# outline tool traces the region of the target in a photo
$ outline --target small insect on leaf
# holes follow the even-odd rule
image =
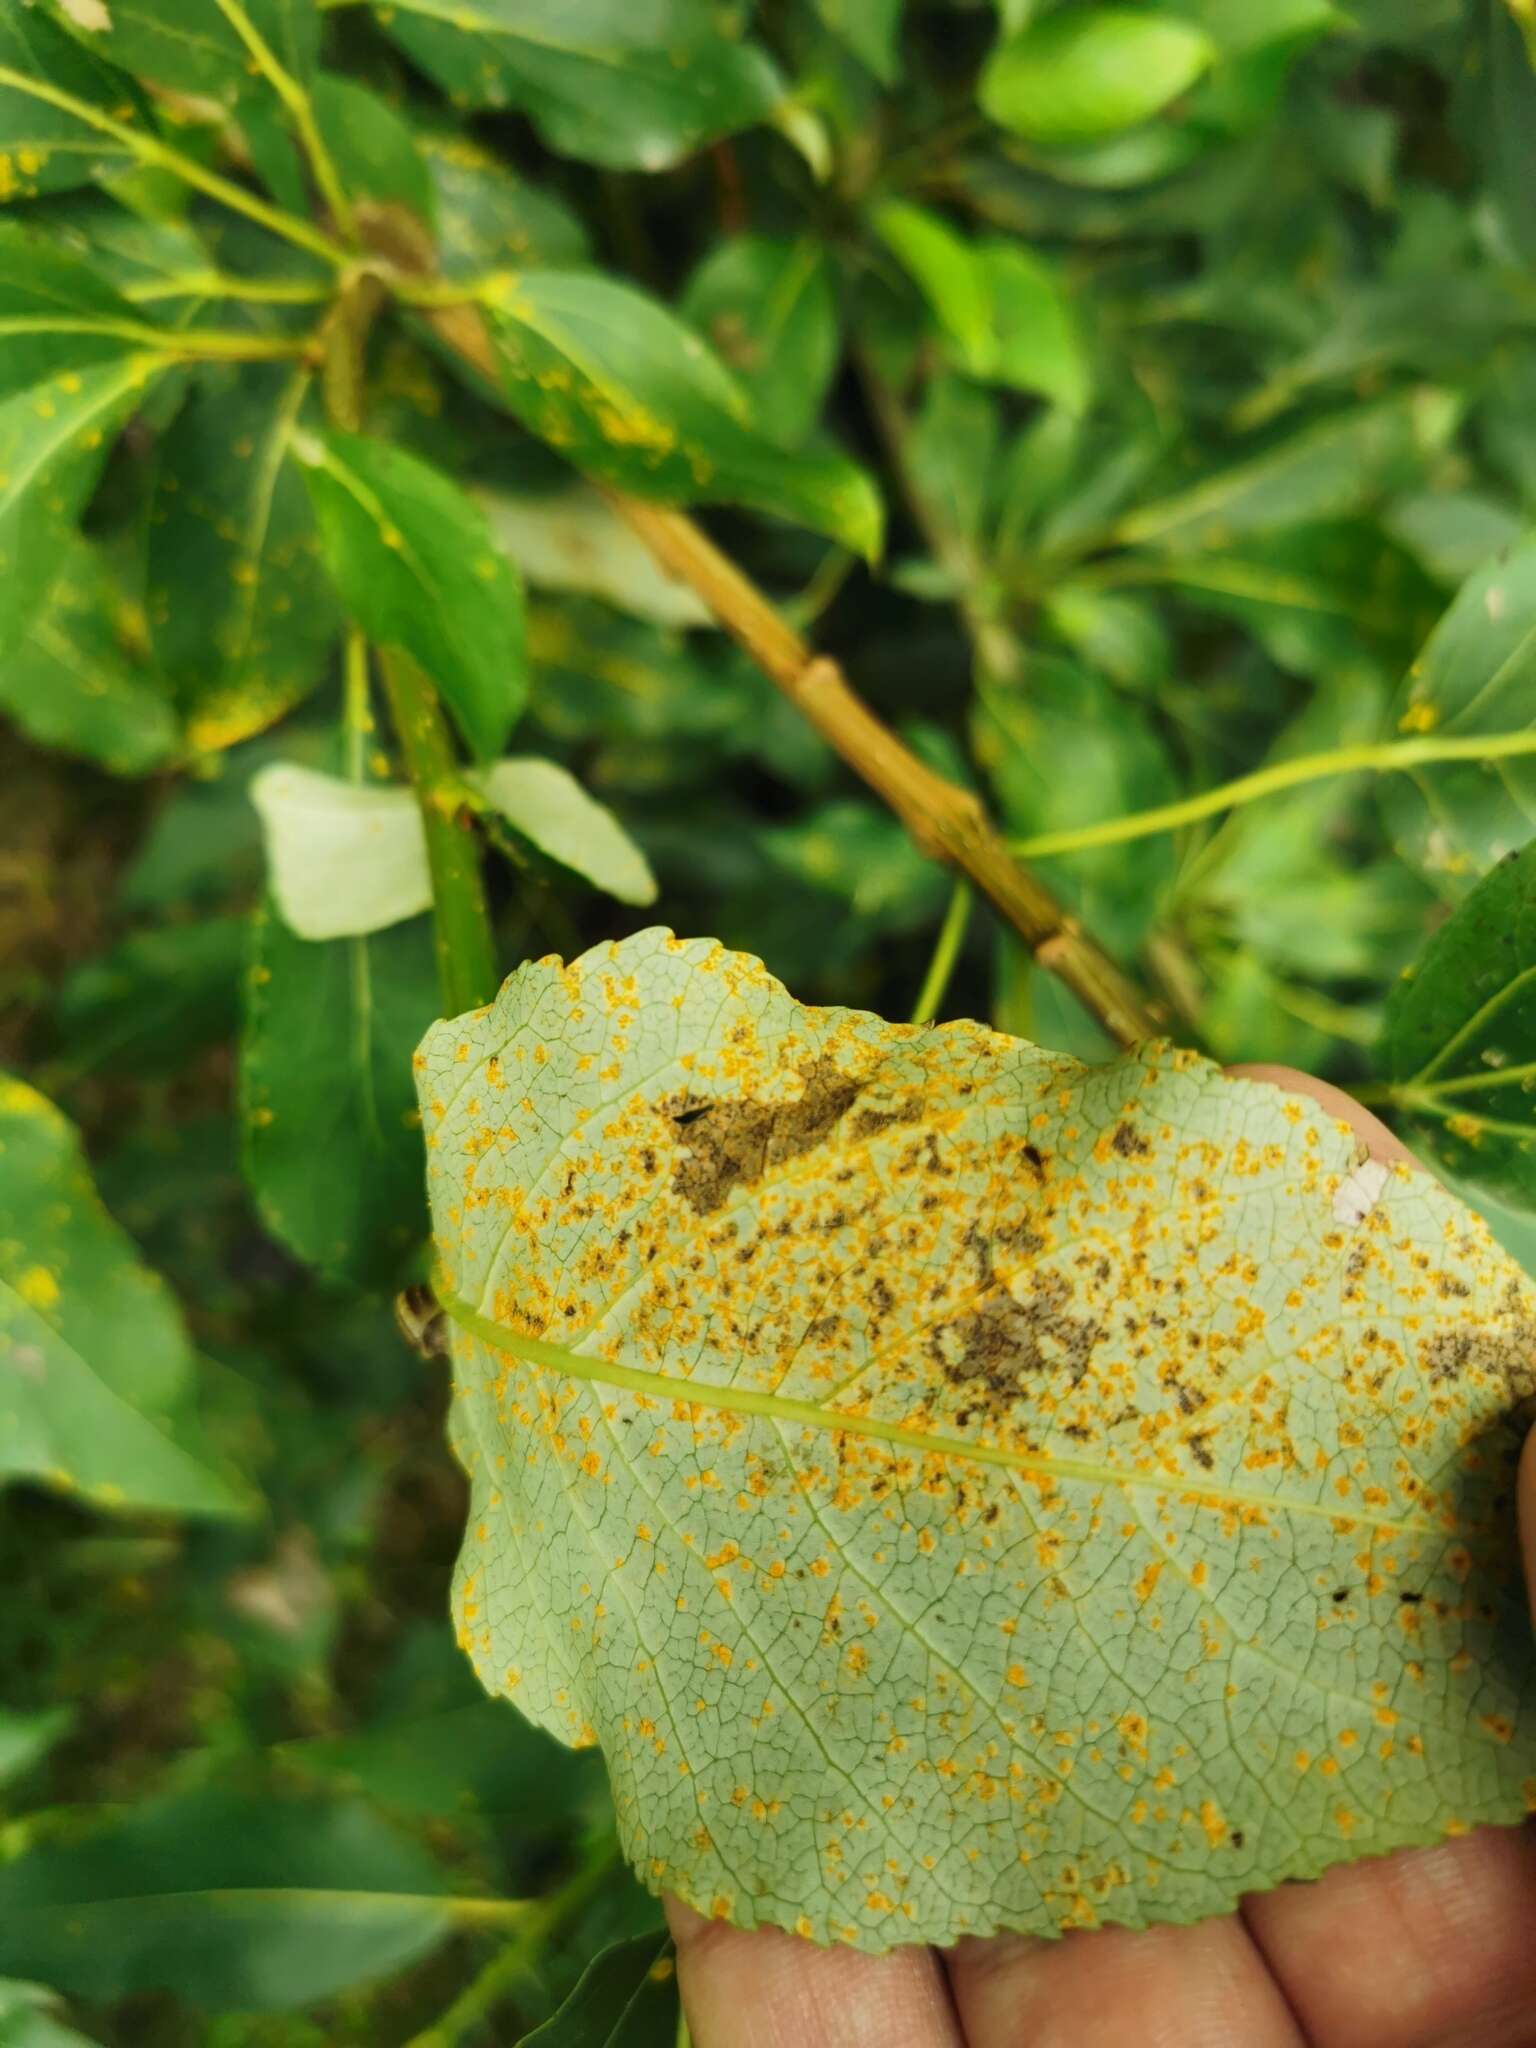
[[[989,1931],[1194,1920],[1282,1880],[1527,1811],[1536,1775],[1530,1636],[1513,1537],[1512,1477],[1536,1377],[1536,1291],[1473,1215],[1420,1172],[1358,1159],[1353,1132],[1311,1102],[1157,1044],[1095,1068],[966,1022],[931,1029],[798,1004],[754,959],[654,929],[579,958],[525,964],[488,1009],[434,1026],[417,1057],[440,1272],[454,1359],[453,1435],[474,1495],[455,1596],[460,1638],[485,1683],[566,1742],[604,1746],[624,1844],[642,1880],[719,1916],[873,1949]]]

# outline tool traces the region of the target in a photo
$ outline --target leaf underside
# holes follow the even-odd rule
[[[653,930],[580,958],[525,965],[488,1009],[435,1026],[417,1056],[443,1292],[454,1327],[453,1437],[474,1489],[455,1597],[460,1636],[484,1683],[568,1743],[602,1742],[626,1848],[643,1881],[717,1915],[871,1949],[991,1931],[1196,1920],[1280,1880],[1524,1813],[1536,1797],[1530,1641],[1513,1541],[1512,1477],[1536,1360],[1536,1295],[1472,1214],[1421,1174],[1359,1175],[1351,1133],[1310,1103],[1157,1045],[1094,1069],[966,1022],[927,1029],[798,1005],[753,959]]]

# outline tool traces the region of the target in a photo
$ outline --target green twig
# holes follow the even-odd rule
[[[381,651],[379,658],[385,693],[404,764],[420,804],[433,894],[434,938],[440,984],[447,1014],[456,1015],[487,1003],[495,993],[499,978],[477,839],[461,820],[456,794],[460,774],[453,739],[431,682],[408,658],[394,651]]]
[[[53,106],[100,133],[112,137],[140,162],[163,170],[310,253],[339,266],[349,261],[349,252],[302,218],[272,205],[157,139],[141,132],[71,94],[7,66],[0,66],[0,85]]]
[[[1013,851],[1026,858],[1062,854],[1156,835],[1312,781],[1359,772],[1389,773],[1438,762],[1488,760],[1536,754],[1536,729],[1490,735],[1440,738],[1422,737],[1362,744],[1297,757],[1274,764],[1180,801],[1081,827],[1012,840]]]
[[[354,247],[358,241],[357,221],[333,160],[316,123],[312,103],[302,84],[281,64],[239,0],[216,0],[216,4],[244,43],[252,59],[286,109],[311,168],[318,191],[340,234]]]
[[[412,2037],[405,2048],[454,2048],[498,2006],[539,1958],[551,1935],[598,1891],[609,1876],[617,1859],[616,1848],[610,1847],[546,1899],[534,1904],[507,1947],[494,1957],[432,2026]]]
[[[933,1021],[942,1003],[960,953],[969,919],[972,900],[972,890],[963,878],[956,878],[924,980],[911,1015],[911,1023],[922,1024]]]

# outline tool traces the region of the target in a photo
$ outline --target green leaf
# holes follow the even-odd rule
[[[1112,537],[1123,543],[1194,551],[1226,548],[1236,537],[1311,521],[1342,517],[1414,477],[1423,453],[1439,445],[1455,425],[1455,403],[1433,390],[1396,396],[1334,414],[1304,428],[1257,455],[1222,470],[1171,497],[1142,506],[1118,521]]]
[[[1353,1134],[1317,1105],[1155,1044],[1095,1070],[961,1022],[922,1032],[852,1011],[802,1008],[753,959],[653,930],[573,961],[524,964],[489,1009],[434,1026],[419,1078],[444,1302],[454,1327],[453,1438],[473,1491],[454,1608],[481,1681],[563,1739],[603,1742],[622,1840],[645,1883],[718,1915],[872,1949],[1011,1928],[1190,1920],[1232,1910],[1242,1894],[1482,1823],[1518,1823],[1536,1760],[1533,1648],[1510,1503],[1536,1328],[1536,1292],[1467,1209],[1408,1168],[1361,1175]]]
[[[530,182],[467,136],[448,131],[419,133],[415,139],[431,180],[440,270],[447,279],[476,278],[510,262],[543,266],[578,266],[589,258],[588,236],[580,219],[561,200]]]
[[[375,11],[386,32],[461,106],[525,111],[552,150],[615,169],[663,170],[706,142],[759,122],[772,110],[783,88],[764,54],[724,32],[707,0],[467,0],[390,0]]]
[[[881,512],[873,484],[864,473],[839,455],[781,451],[751,428],[742,391],[699,339],[656,302],[614,279],[576,273],[528,272],[490,287],[483,302],[496,346],[506,404],[527,426],[584,470],[644,496],[674,503],[738,503],[804,524],[872,557],[880,546]]]
[[[830,268],[824,251],[815,241],[744,234],[719,243],[696,269],[683,294],[682,310],[740,382],[751,401],[754,421],[770,439],[789,448],[803,443],[820,418],[840,354],[839,321]]]
[[[1399,733],[1466,739],[1527,729],[1536,718],[1536,539],[1528,539],[1510,553],[1476,572],[1462,587],[1410,669],[1394,702],[1392,722]],[[1536,756],[1426,764],[1382,782],[1380,802],[1396,850],[1444,894],[1458,896],[1499,860],[1526,842],[1536,825]]]
[[[374,641],[403,649],[423,668],[441,694],[471,750],[483,760],[500,750],[523,708],[527,691],[521,582],[496,546],[483,511],[449,478],[416,457],[380,441],[334,431],[322,438],[306,437],[299,448],[320,532],[325,563],[351,617]]]
[[[186,0],[104,0],[100,7],[47,0],[55,13],[62,16],[80,43],[141,79],[191,95],[213,98],[229,107],[252,91],[254,66],[250,50],[222,8],[210,0],[190,9]],[[312,69],[318,49],[320,17],[313,0],[241,0],[246,14],[275,57],[290,72],[304,79]]]
[[[75,519],[95,486],[115,433],[142,400],[147,386],[168,366],[164,358],[139,353],[64,374],[0,401],[0,652],[9,653],[40,613],[58,576],[75,550]]]
[[[432,1859],[358,1802],[278,1799],[214,1788],[137,1806],[80,1839],[41,1844],[0,1869],[0,1967],[56,1982],[75,1995],[103,2001],[165,1988],[198,2005],[249,2011],[294,2009],[409,1965],[471,1914],[446,1894]],[[484,1900],[487,1924],[513,1924],[518,1908]]]
[[[474,493],[489,520],[494,537],[531,586],[561,591],[589,593],[633,617],[672,627],[710,626],[713,618],[690,587],[667,575],[633,530],[596,489],[578,483],[552,495],[528,496],[481,488]]]
[[[984,682],[974,723],[976,757],[986,767],[1010,830],[1021,836],[1066,829],[1169,802],[1180,793],[1165,748],[1142,711],[1122,699],[1097,677],[1070,661],[1043,655],[1030,658],[1018,683]],[[1110,948],[1129,955],[1145,937],[1176,868],[1174,841],[1166,836],[1127,846],[1112,845],[1032,862]]]
[[[77,117],[14,85],[0,84],[0,203],[80,186],[135,162],[124,144]],[[51,86],[129,126],[139,125],[139,104],[124,75],[97,61],[27,0],[0,0],[0,66]]]
[[[1121,132],[1153,116],[1192,85],[1210,65],[1216,48],[1201,27],[1168,14],[1124,8],[1083,6],[1061,9],[1033,22],[995,49],[984,68],[979,91],[981,105],[990,118],[1030,141],[1047,146],[1089,143]]]
[[[238,1014],[239,977],[245,950],[245,921],[234,916],[165,924],[131,934],[107,952],[82,962],[65,980],[51,1011],[55,1057],[72,1078],[99,1073],[141,1078],[169,1078],[185,1071],[194,1059],[233,1034]]]
[[[54,2019],[50,2009],[59,2003],[57,1995],[47,1987],[11,1979],[0,1979],[0,2048],[93,2048],[86,2037]]]
[[[1409,1135],[1429,1144],[1439,1162],[1462,1182],[1524,1210],[1536,1209],[1536,845],[1536,839],[1495,866],[1431,938],[1418,963],[1389,997],[1380,1054]]]
[[[1083,411],[1089,396],[1088,364],[1073,311],[1053,268],[1022,244],[997,242],[984,244],[977,252],[989,287],[993,341],[987,374],[991,380],[1043,396],[1071,412]]]
[[[615,1942],[588,1965],[575,1989],[551,2018],[522,2038],[519,2048],[673,2048],[677,2037],[678,2005],[675,1964],[670,1937],[660,1928]]]
[[[60,1112],[22,1081],[0,1078],[0,1405],[0,1476],[32,1478],[84,1496],[94,1505],[221,1515],[242,1510],[236,1494],[175,1441],[192,1371],[192,1355],[174,1301],[101,1206],[88,1177],[76,1133]]]
[[[251,780],[250,793],[262,822],[271,895],[284,924],[301,939],[318,941],[365,935],[417,916],[431,907],[433,898],[420,805],[410,789],[354,782],[286,761],[264,766]]]
[[[0,709],[38,744],[90,758],[118,775],[139,775],[166,764],[180,749],[179,721],[159,680],[134,664],[124,651],[122,630],[130,611],[100,551],[73,537],[65,543],[62,570],[32,622],[0,664]]]
[[[295,1254],[320,1270],[369,1286],[389,1283],[424,1232],[421,1136],[412,1103],[410,1054],[439,1005],[429,923],[421,918],[369,936],[313,943],[297,937],[267,911],[256,917],[240,1057],[241,1107],[246,1175],[265,1224]]]
[[[498,815],[540,853],[623,902],[642,906],[655,901],[658,887],[644,856],[608,808],[594,800],[568,771],[551,760],[527,757],[501,760],[489,768],[472,773],[470,779]]]
[[[74,1709],[62,1706],[30,1712],[20,1712],[0,1709],[0,1785],[29,1770],[49,1752],[69,1728],[74,1718]],[[0,2016],[3,2016],[3,1999],[0,1999]]]
[[[431,223],[434,212],[433,181],[407,120],[376,93],[347,77],[322,71],[310,89],[316,121],[345,190],[350,197],[403,206],[423,222]]]
[[[906,458],[925,501],[933,506],[937,521],[975,553],[981,550],[988,521],[988,498],[999,437],[998,406],[991,396],[956,374],[941,374],[929,380],[907,444]]]
[[[904,0],[815,0],[816,11],[825,26],[851,49],[885,86],[895,83],[900,70],[899,41]]]
[[[902,201],[882,204],[874,216],[876,228],[911,274],[955,347],[959,366],[978,377],[1038,393],[1073,411],[1081,411],[1087,399],[1087,366],[1075,319],[1052,268],[1017,242],[967,243],[937,215]]]
[[[292,435],[310,390],[309,373],[262,365],[203,377],[162,440],[149,526],[147,609],[153,650],[185,712],[188,742],[197,751],[216,751],[265,728],[298,702],[323,679],[341,621],[319,558],[309,497],[292,462]]]
[[[906,201],[889,201],[876,208],[871,223],[913,279],[957,351],[962,366],[981,376],[986,376],[994,357],[992,297],[988,277],[977,261],[972,246],[937,214]]]
[[[0,223],[0,398],[97,363],[118,361],[136,346],[142,348],[148,329],[141,315],[92,266],[13,223]]]

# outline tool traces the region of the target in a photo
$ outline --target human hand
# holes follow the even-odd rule
[[[1237,1914],[1188,1926],[1070,1932],[1058,1940],[1011,1934],[964,1940],[948,1951],[912,1947],[873,1957],[848,1948],[818,1948],[777,1930],[742,1931],[667,1902],[694,2048],[1452,2048],[1534,2048],[1536,2028],[1536,1830],[1483,1828],[1435,1847],[1336,1867],[1317,1880],[1248,1897]],[[1288,1070],[1254,1065],[1231,1071],[1307,1094],[1350,1122],[1378,1159],[1408,1161],[1410,1156],[1377,1119],[1336,1089]],[[1534,1435],[1522,1460],[1520,1504],[1528,1583],[1536,1587],[1536,1452]]]

